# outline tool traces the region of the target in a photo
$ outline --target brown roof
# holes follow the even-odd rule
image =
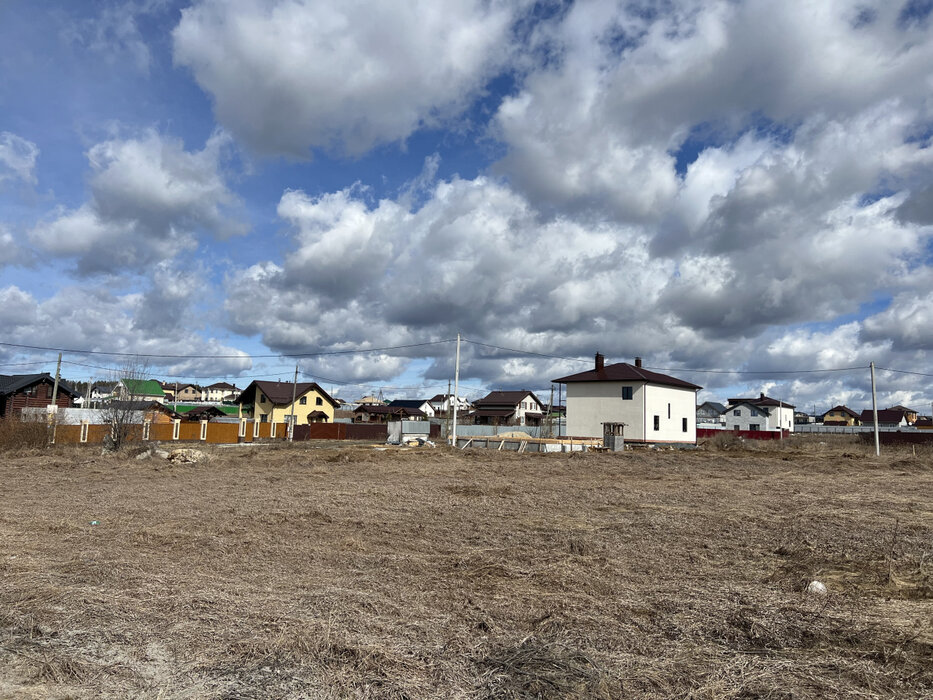
[[[317,410],[310,412],[307,416],[308,419],[327,418],[329,417],[324,411]]]
[[[478,409],[470,414],[474,416],[491,417],[507,417],[514,414],[514,409]]]
[[[292,401],[293,391],[296,398],[300,397],[312,390],[316,390],[323,398],[336,408],[338,404],[327,393],[324,389],[314,382],[276,382],[255,380],[241,392],[238,401],[242,404],[255,403],[255,393],[257,388],[276,405],[289,405]]]
[[[904,416],[903,412],[897,410],[883,409],[877,411],[879,423],[900,423]],[[863,423],[874,424],[873,412],[870,408],[862,411],[860,419]]]
[[[474,402],[474,406],[478,407],[485,406],[516,406],[530,395],[540,406],[541,402],[533,392],[526,390],[521,391],[495,391],[491,392],[485,397]]]
[[[858,419],[860,415],[853,410],[843,405],[838,405],[823,414],[824,417],[831,412],[842,412],[848,415],[853,418]],[[825,419],[824,422],[825,425]]]
[[[728,399],[728,404],[747,403],[756,406],[763,406],[767,407],[771,406],[789,408],[797,408],[793,405],[767,396],[762,393],[758,398],[745,398],[741,397]]]
[[[643,382],[698,390],[702,387],[674,377],[652,371],[626,363],[616,363],[606,366],[600,370],[595,369],[552,380],[557,383],[618,381],[626,381]]]

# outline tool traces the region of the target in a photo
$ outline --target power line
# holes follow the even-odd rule
[[[654,371],[669,372],[698,373],[731,374],[763,374],[767,375],[780,374],[801,374],[816,373],[839,372],[847,372],[857,370],[867,370],[868,366],[861,366],[838,368],[814,369],[792,370],[737,370],[703,369],[679,368],[674,369],[650,367],[644,367]]]
[[[592,359],[586,359],[569,357],[524,350],[520,349],[504,347],[472,340],[466,338],[462,338],[462,342],[464,342],[479,346],[496,349],[502,351],[535,356],[552,359],[557,359],[578,362],[592,362]]]
[[[890,368],[876,367],[877,370],[887,371],[896,373],[927,377],[933,377],[933,374],[912,371],[893,369]]]
[[[439,345],[454,342],[455,339],[442,340],[382,347],[298,353],[256,354],[171,354],[115,352],[39,346],[0,342],[0,346],[31,350],[68,353],[79,355],[98,355],[116,357],[166,359],[250,359],[291,358],[333,356],[372,353]]]

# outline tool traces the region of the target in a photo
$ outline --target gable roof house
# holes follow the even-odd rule
[[[239,393],[239,389],[235,385],[224,382],[218,382],[205,387],[201,391],[200,400],[210,402],[219,402],[235,400]]]
[[[723,415],[726,409],[724,405],[720,403],[711,401],[707,401],[697,407],[696,414],[697,423],[703,423],[721,425],[724,421]]]
[[[425,420],[427,417],[423,411],[416,407],[393,405],[361,405],[354,410],[353,421],[357,423],[386,423],[390,421],[405,420]]]
[[[837,405],[822,415],[822,421],[824,425],[831,426],[855,426],[860,425],[860,418],[859,414],[844,405]]]
[[[390,406],[411,408],[419,410],[427,417],[434,417],[435,411],[432,404],[429,400],[421,399],[410,400],[402,399],[392,400],[388,405]]]
[[[492,391],[485,397],[474,402],[475,411],[471,414],[475,425],[529,425],[533,426],[540,425],[546,408],[533,392],[526,390],[519,391]]]
[[[0,375],[0,418],[9,416],[21,412],[23,408],[34,407],[45,407],[51,405],[54,388],[54,379],[47,373],[23,375]],[[55,403],[59,407],[66,408],[72,406],[74,399],[78,398],[78,394],[74,391],[64,381],[59,381],[58,392]]]
[[[114,396],[119,400],[144,401],[153,401],[164,402],[166,397],[161,384],[158,380],[150,379],[148,380],[125,378],[119,381],[114,391]]]
[[[333,422],[337,403],[324,389],[314,382],[277,382],[256,380],[244,389],[237,398],[242,414],[250,414],[261,422],[290,422],[293,409],[296,425],[304,425],[313,422]],[[295,397],[294,406],[292,401],[293,393]]]
[[[905,417],[908,424],[914,424],[918,419],[918,411],[905,407],[901,405],[897,405],[891,407],[885,410],[899,411],[904,414]]]
[[[621,363],[605,365],[603,355],[596,352],[594,369],[552,380],[566,385],[567,434],[576,437],[603,437],[603,422],[624,423],[624,437],[627,442],[644,443],[696,443],[696,394],[702,387],[680,379],[643,368],[641,358],[635,358],[635,364]]]
[[[454,404],[456,403],[458,413],[470,411],[471,406],[469,400],[462,396],[457,396],[454,402],[454,394],[437,394],[429,400],[436,414],[445,414],[452,409]]]
[[[881,409],[877,411],[879,427],[894,428],[906,427],[908,423],[906,416],[902,411],[891,409]],[[874,416],[871,408],[861,411],[860,420],[863,425],[874,426]]]
[[[767,396],[761,392],[758,398],[728,398],[727,415],[727,426],[736,425],[730,419],[728,412],[730,408],[741,403],[747,404],[760,410],[764,417],[768,417],[767,428],[758,428],[764,430],[776,430],[781,429],[793,432],[795,423],[794,418],[795,406]]]

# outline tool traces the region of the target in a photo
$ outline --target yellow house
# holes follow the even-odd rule
[[[843,405],[839,405],[831,409],[823,414],[823,425],[851,426],[860,424],[860,416],[851,409]]]
[[[239,395],[240,416],[251,417],[262,422],[282,423],[290,421],[294,412],[296,426],[316,422],[333,422],[337,403],[324,389],[314,382],[288,382],[254,381]],[[295,400],[293,405],[292,398],[294,394]]]

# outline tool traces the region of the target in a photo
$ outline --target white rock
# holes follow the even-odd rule
[[[806,590],[807,594],[822,595],[827,595],[827,588],[821,581],[815,580],[809,583]]]
[[[199,463],[207,460],[208,456],[204,453],[198,450],[185,448],[177,449],[172,451],[169,457],[169,460],[176,463]]]

